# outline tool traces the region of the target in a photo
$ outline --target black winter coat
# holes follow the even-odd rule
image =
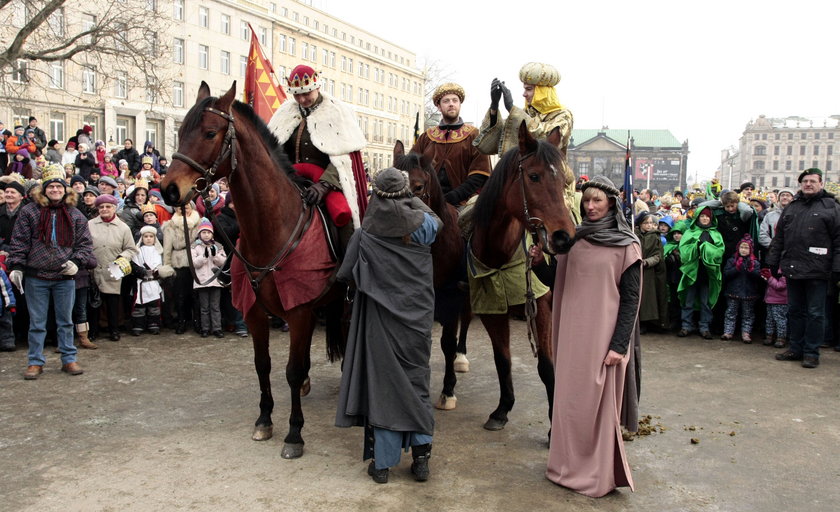
[[[135,172],[139,170],[141,166],[141,157],[137,150],[133,147],[130,149],[124,149],[118,152],[116,156],[115,162],[118,167],[120,159],[124,159],[127,161],[129,169],[133,172]]]
[[[787,279],[831,279],[831,272],[840,273],[840,206],[832,195],[824,190],[811,197],[805,197],[801,192],[797,193],[793,200],[783,211],[776,228],[776,234],[772,241],[766,263],[771,269],[780,266]]]
[[[723,272],[725,284],[725,296],[740,299],[755,299],[759,297],[760,293],[760,263],[756,260],[752,270],[746,270],[750,262],[745,260],[742,267],[739,271],[736,266],[737,255],[729,258],[726,263]]]

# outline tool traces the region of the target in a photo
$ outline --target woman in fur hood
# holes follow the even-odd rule
[[[159,273],[161,277],[175,276],[173,291],[174,306],[177,317],[176,334],[182,334],[186,329],[187,321],[191,315],[192,307],[192,279],[187,252],[191,243],[197,236],[197,227],[201,218],[195,210],[194,203],[190,202],[185,208],[189,235],[186,240],[183,225],[184,220],[180,208],[176,209],[171,219],[162,225],[164,241],[163,246],[163,264],[160,269]]]

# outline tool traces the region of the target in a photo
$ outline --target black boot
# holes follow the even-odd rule
[[[372,459],[368,467],[368,473],[376,483],[379,483],[383,484],[388,482],[389,468],[381,469],[375,469],[375,463]]]
[[[176,325],[175,332],[177,335],[184,334],[186,327],[186,322],[182,321],[178,321]]]
[[[428,480],[430,474],[429,465],[429,460],[431,453],[432,444],[426,444],[422,445],[412,446],[412,450],[413,462],[411,466],[411,471],[417,481],[423,482]]]

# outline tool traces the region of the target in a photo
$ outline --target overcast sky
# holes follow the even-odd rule
[[[467,92],[462,118],[479,124],[489,104],[489,83],[496,75],[511,87],[516,104],[523,105],[518,70],[527,61],[544,61],[557,67],[562,77],[557,89],[560,100],[575,114],[575,128],[668,129],[680,141],[689,140],[688,176],[711,176],[720,163],[720,150],[736,144],[747,123],[762,114],[772,117],[800,116],[825,117],[840,113],[840,43],[838,27],[840,4],[837,0],[736,0],[674,1],[636,0],[496,2],[467,0],[446,2],[348,0],[314,0],[312,5],[416,53],[418,60],[437,61]]]

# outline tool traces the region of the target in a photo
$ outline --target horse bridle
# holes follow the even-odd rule
[[[518,171],[523,199],[524,218],[526,219],[526,227],[531,235],[534,243],[541,239],[545,251],[549,254],[553,255],[557,253],[551,248],[543,219],[537,217],[531,216],[528,203],[525,187],[525,178],[522,163],[526,160],[534,156],[534,151],[518,158]]]
[[[233,114],[210,107],[205,107],[204,111],[218,115],[227,121],[227,129],[220,151],[211,167],[206,168],[187,155],[176,151],[171,157],[181,161],[203,175],[193,182],[192,191],[200,195],[205,204],[205,214],[212,225],[215,216],[209,197],[209,192],[215,179],[215,175],[220,165],[229,157],[231,169],[228,175],[229,183],[237,168],[237,161],[235,153],[236,134]],[[249,280],[256,296],[263,279],[269,274],[279,269],[279,265],[297,248],[313,217],[313,209],[308,207],[304,200],[301,212],[289,238],[267,266],[258,266],[249,262],[241,253],[223,230],[219,230],[226,244],[232,248],[231,254],[226,255],[228,262],[234,255],[240,259],[249,273],[258,272],[257,276]],[[220,275],[227,263],[215,271],[212,276],[202,283],[197,277],[192,257],[189,229],[184,204],[181,208],[185,241],[190,269],[195,282],[202,286],[210,283]],[[199,182],[203,185],[199,189]]]

